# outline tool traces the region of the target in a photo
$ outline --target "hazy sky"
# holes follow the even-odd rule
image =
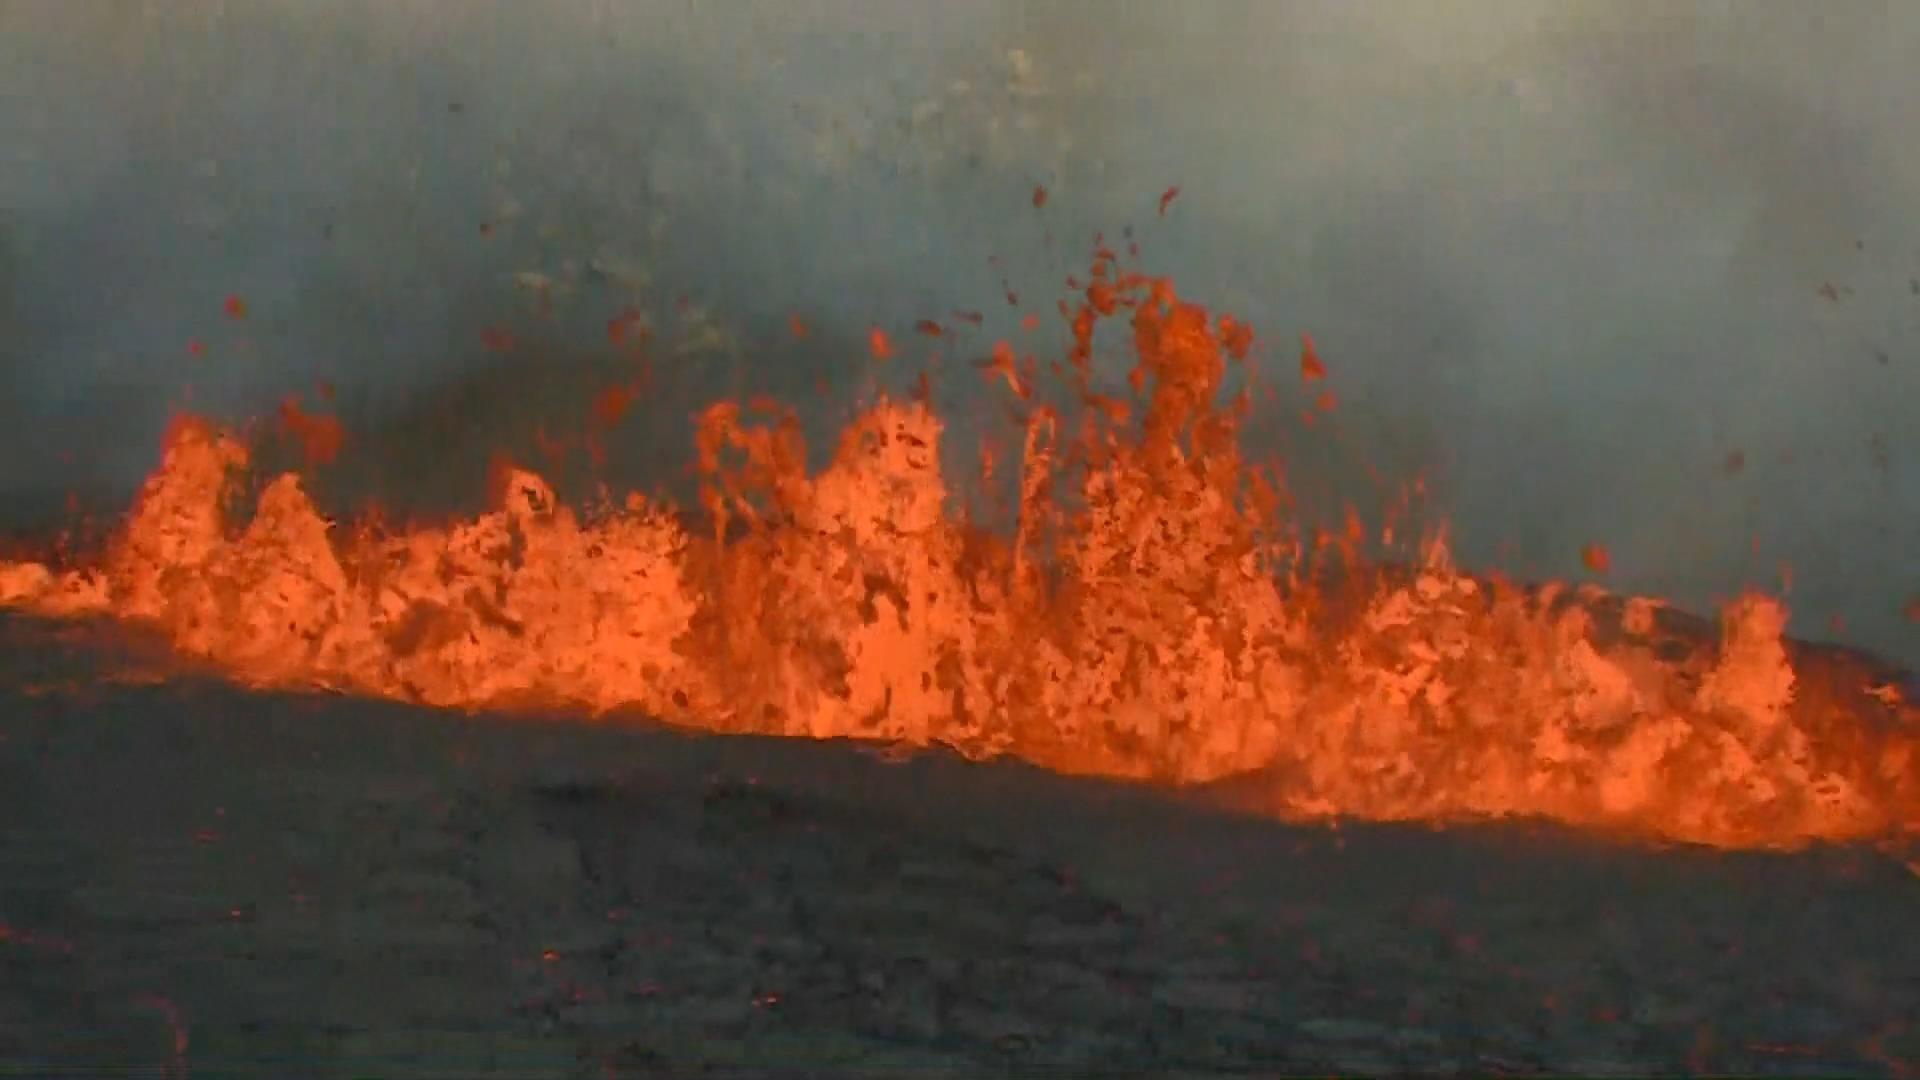
[[[1920,633],[1899,611],[1920,585],[1920,208],[1919,5],[1863,2],[1317,3],[733,3],[491,0],[0,0],[0,491],[132,490],[170,409],[187,400],[237,420],[326,378],[398,469],[479,480],[488,448],[607,377],[606,319],[635,302],[683,344],[637,445],[679,467],[687,409],[731,389],[824,396],[814,418],[825,425],[865,377],[864,329],[975,307],[991,316],[977,346],[1014,327],[1001,276],[1044,316],[1099,232],[1136,226],[1151,266],[1283,345],[1311,331],[1341,392],[1340,444],[1390,469],[1426,468],[1468,564],[1574,576],[1584,543],[1610,547],[1616,588],[1669,592],[1698,607],[1791,566],[1798,631],[1820,636],[1843,615],[1848,639],[1920,661]],[[522,347],[508,356],[483,346],[483,328],[507,327]],[[817,329],[805,343],[785,333],[793,311]],[[527,285],[534,272],[555,282],[545,306]],[[1357,473],[1329,462],[1327,485],[1348,485]],[[229,293],[245,298],[245,321],[222,315]],[[1162,221],[1155,200],[1173,184],[1182,191]]]

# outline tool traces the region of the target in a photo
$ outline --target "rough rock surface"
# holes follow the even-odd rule
[[[252,695],[205,680],[149,685],[102,679],[93,660],[40,626],[0,622],[0,1076],[805,1076],[1153,1073],[1912,1075],[1920,1063],[1920,876],[1868,849],[1823,848],[1789,855],[1630,847],[1525,824],[1444,830],[1373,826],[1306,828],[1227,814],[1196,798],[844,744],[685,735],[630,725],[462,717],[329,696]]]

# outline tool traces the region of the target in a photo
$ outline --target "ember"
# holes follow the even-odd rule
[[[107,555],[82,569],[0,562],[0,603],[50,616],[110,614],[159,626],[182,654],[210,660],[255,687],[323,687],[458,708],[532,704],[597,714],[627,709],[710,730],[945,744],[974,757],[1010,753],[1061,770],[1189,784],[1252,775],[1255,802],[1272,813],[1401,819],[1520,814],[1717,845],[1771,845],[1883,834],[1920,827],[1915,707],[1862,670],[1796,667],[1780,600],[1754,593],[1729,604],[1715,634],[1690,634],[1657,603],[1553,584],[1530,588],[1457,570],[1438,531],[1411,568],[1364,562],[1358,518],[1334,541],[1294,520],[1280,471],[1245,461],[1240,434],[1247,399],[1227,394],[1228,373],[1250,354],[1251,328],[1180,298],[1170,281],[1117,271],[1097,258],[1084,301],[1071,311],[1070,410],[1031,394],[1035,364],[1002,342],[981,372],[1020,409],[1022,453],[1002,465],[1019,491],[1011,529],[995,534],[955,515],[940,458],[943,423],[926,400],[878,400],[844,430],[830,466],[810,476],[797,417],[772,402],[710,407],[698,426],[702,520],[631,494],[619,508],[591,514],[563,504],[539,474],[503,464],[492,511],[452,525],[334,531],[293,473],[269,483],[249,521],[230,520],[225,496],[251,452],[239,437],[202,420],[181,419]],[[1119,319],[1129,331],[1136,362],[1126,399],[1093,394],[1086,379],[1096,324]],[[1315,394],[1327,370],[1303,335],[1300,372]],[[624,388],[602,399],[600,421],[613,424],[633,402]],[[895,346],[875,327],[868,351],[884,360]],[[1596,546],[1584,559],[1598,573],[1608,562]]]

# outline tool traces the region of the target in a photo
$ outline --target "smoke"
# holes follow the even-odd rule
[[[1097,234],[1133,233],[1184,292],[1251,319],[1284,379],[1296,333],[1311,332],[1335,377],[1339,455],[1296,450],[1331,492],[1369,501],[1361,458],[1389,474],[1426,473],[1467,564],[1574,577],[1583,544],[1609,547],[1615,588],[1667,592],[1696,607],[1791,572],[1797,632],[1852,640],[1913,660],[1920,647],[1899,606],[1920,584],[1920,463],[1909,418],[1920,395],[1920,145],[1904,112],[1920,92],[1920,12],[1905,4],[1313,3],[1213,5],[587,2],[337,2],[182,0],[146,4],[0,3],[0,490],[20,506],[73,487],[121,501],[145,469],[174,406],[245,418],[326,380],[386,484],[439,492],[482,483],[486,451],[565,425],[620,366],[605,325],[629,305],[644,310],[663,347],[623,449],[637,461],[685,461],[685,414],[716,394],[765,391],[803,403],[823,431],[874,376],[865,331],[885,326],[919,356],[912,322],[978,308],[988,319],[967,349],[1019,332],[1004,287],[1045,316]],[[942,391],[965,405],[987,400],[952,346]]]

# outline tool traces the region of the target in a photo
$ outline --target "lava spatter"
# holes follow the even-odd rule
[[[968,755],[1014,754],[1056,769],[1189,784],[1242,776],[1255,804],[1277,814],[1419,819],[1518,814],[1711,844],[1767,846],[1920,827],[1916,709],[1860,665],[1792,648],[1779,600],[1755,594],[1729,604],[1716,632],[1680,632],[1660,604],[1553,584],[1527,587],[1455,568],[1439,533],[1412,567],[1366,564],[1357,517],[1339,539],[1292,521],[1281,470],[1245,460],[1240,432],[1247,396],[1229,395],[1227,373],[1250,355],[1252,329],[1183,299],[1168,280],[1115,272],[1098,256],[1069,322],[1065,394],[1036,395],[1034,366],[1003,344],[981,372],[1020,409],[1020,452],[986,464],[1018,489],[1015,521],[997,533],[962,517],[941,460],[944,424],[927,399],[875,401],[843,431],[829,465],[811,474],[797,414],[775,402],[717,403],[700,417],[694,451],[703,482],[697,513],[640,498],[589,510],[565,505],[537,473],[504,466],[491,510],[467,520],[402,528],[334,527],[291,473],[264,486],[247,521],[230,514],[234,480],[250,463],[246,443],[203,419],[181,419],[109,550],[85,567],[0,563],[0,604],[48,616],[109,615],[158,627],[178,649],[256,687],[325,687],[446,707],[530,706],[593,715],[630,711],[709,730],[946,744]],[[1101,321],[1125,320],[1134,360],[1126,395],[1097,394],[1089,372]],[[1327,378],[1311,338],[1303,338],[1303,382]],[[871,352],[893,351],[876,329]]]

